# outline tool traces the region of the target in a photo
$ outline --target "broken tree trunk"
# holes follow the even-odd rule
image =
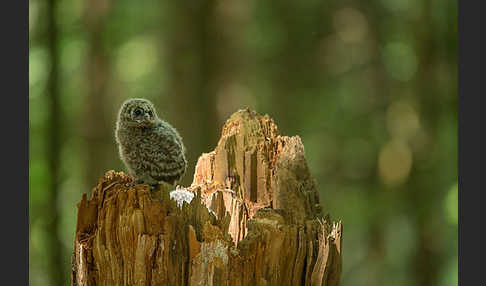
[[[133,179],[121,172],[108,171],[93,190],[89,200],[85,194],[78,206],[78,217],[72,266],[72,285],[331,285],[338,285],[341,273],[341,253],[342,227],[340,222],[334,223],[322,216],[315,182],[310,175],[305,158],[303,146],[299,137],[280,136],[274,123],[267,115],[261,116],[250,110],[241,110],[232,115],[223,127],[222,136],[215,150],[200,157],[196,167],[193,184],[186,189],[196,194],[189,204],[184,203],[181,208],[171,199],[166,185],[158,191],[150,192],[147,185],[129,186]]]

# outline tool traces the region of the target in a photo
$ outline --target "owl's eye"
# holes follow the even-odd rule
[[[134,115],[136,116],[140,116],[142,113],[143,112],[139,109],[137,109],[134,111]]]
[[[153,116],[153,115],[152,111],[149,110],[148,112],[149,116]]]

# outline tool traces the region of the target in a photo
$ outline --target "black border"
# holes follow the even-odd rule
[[[459,191],[459,285],[480,285],[483,279],[484,263],[482,257],[484,252],[484,245],[486,238],[484,234],[485,200],[484,200],[486,152],[484,117],[486,105],[482,104],[485,94],[486,43],[484,39],[484,28],[486,24],[484,13],[479,1],[458,1],[458,22],[459,30],[458,39],[459,61],[458,65],[459,87]]]
[[[28,107],[29,84],[28,79],[28,52],[29,40],[28,36],[29,22],[29,1],[7,1],[2,3],[0,22],[2,42],[1,46],[2,70],[2,112],[0,112],[0,118],[3,122],[1,138],[2,145],[1,154],[2,170],[1,174],[2,180],[2,203],[0,209],[0,217],[2,218],[1,251],[6,267],[3,267],[2,276],[2,284],[9,285],[28,285],[29,281],[28,265],[29,235],[28,207],[29,201],[29,180],[28,173],[29,167],[28,154],[29,150],[28,139],[29,134]]]

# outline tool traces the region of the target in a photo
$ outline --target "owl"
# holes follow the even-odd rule
[[[149,100],[140,98],[133,98],[125,101],[122,105],[119,111],[116,126],[115,136],[119,151],[120,158],[124,163],[128,171],[135,179],[135,183],[142,183],[149,184],[152,188],[162,182],[174,185],[179,181],[186,171],[187,163],[185,155],[185,148],[181,137],[175,128],[165,121],[159,118],[153,105]]]

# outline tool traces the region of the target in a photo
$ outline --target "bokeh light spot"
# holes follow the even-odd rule
[[[136,82],[153,71],[157,64],[158,60],[158,51],[154,39],[147,37],[137,37],[124,44],[118,51],[117,64],[117,71],[123,81],[130,82]]]
[[[38,47],[30,49],[29,55],[29,88],[41,82],[44,82],[47,78],[48,72],[50,67],[50,63],[48,59],[47,51],[43,48]],[[34,96],[40,93],[31,93],[30,96]]]
[[[412,165],[412,154],[410,150],[407,145],[403,142],[398,140],[393,140],[387,144],[381,149],[378,160],[379,173],[380,177],[385,185],[391,186],[395,186],[399,184],[404,183],[408,178]]]
[[[361,41],[365,38],[367,34],[368,26],[365,16],[359,11],[355,9],[351,8],[344,8],[335,13],[333,20],[333,25],[336,30],[339,37],[343,42],[350,43],[356,43]]]
[[[387,120],[386,122],[389,133],[394,137],[399,139],[406,140],[416,134],[420,127],[420,123],[418,115],[414,108],[410,103],[402,101],[394,101],[390,106],[387,111]]]
[[[80,67],[82,60],[82,55],[86,48],[85,42],[81,40],[73,40],[66,43],[65,45],[61,46],[61,65],[64,72],[71,72]]]
[[[401,42],[393,42],[386,44],[383,53],[383,58],[386,70],[389,75],[393,78],[402,81],[408,81],[412,79],[416,72],[418,67],[418,61],[417,56],[414,50],[408,44]]]

